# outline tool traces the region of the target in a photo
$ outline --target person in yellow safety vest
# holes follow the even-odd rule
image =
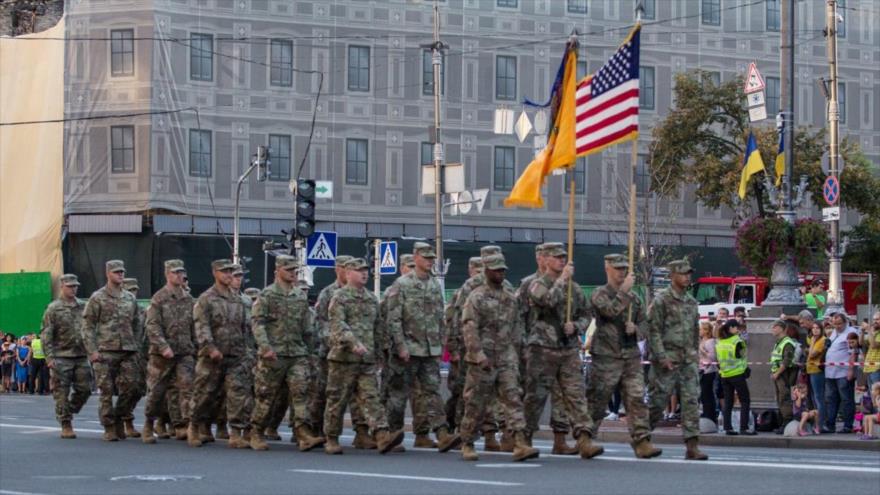
[[[719,327],[715,350],[719,365],[719,372],[724,398],[722,413],[724,430],[727,435],[756,435],[754,431],[749,429],[750,405],[750,395],[747,381],[750,371],[747,365],[747,351],[746,342],[739,336],[740,326],[738,320],[728,320]],[[734,392],[738,398],[741,406],[740,415],[740,428],[738,432],[732,428],[731,418],[734,402]]]
[[[46,366],[46,356],[39,334],[36,334],[31,341],[32,355],[29,366],[29,371],[30,389],[32,393],[43,395],[47,394],[49,390],[49,378],[48,369]]]
[[[795,363],[795,354],[798,344],[793,335],[797,336],[798,329],[795,324],[782,320],[778,320],[773,323],[771,330],[776,342],[771,352],[770,358],[771,376],[775,385],[776,399],[781,418],[781,426],[775,430],[775,434],[783,434],[785,427],[793,418],[791,390],[797,379],[798,369]]]

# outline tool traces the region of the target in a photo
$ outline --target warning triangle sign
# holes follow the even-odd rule
[[[332,251],[329,246],[324,234],[320,234],[312,249],[307,255],[308,259],[315,260],[334,260],[335,258]]]
[[[396,261],[394,258],[390,244],[386,244],[382,257],[381,261],[380,268],[385,269],[392,269],[396,268]]]
[[[744,85],[744,92],[748,94],[764,90],[765,88],[765,83],[754,62],[751,62],[749,66]]]

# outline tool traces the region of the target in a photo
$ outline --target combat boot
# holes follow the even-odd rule
[[[245,442],[249,442],[251,437],[252,430],[251,428],[247,428],[243,430],[241,434],[242,438]]]
[[[425,434],[416,434],[414,442],[413,447],[418,448],[437,448],[437,443],[432,440],[429,435]]]
[[[476,451],[473,443],[466,443],[461,446],[462,459],[466,461],[475,461],[479,460],[479,456]]]
[[[514,448],[514,439],[513,435],[510,431],[506,430],[502,434],[500,446],[501,451],[506,452],[513,452]]]
[[[690,460],[708,460],[709,456],[699,450],[698,444],[699,442],[697,437],[693,437],[686,440],[686,452],[685,459]]]
[[[210,423],[203,423],[199,424],[198,433],[198,437],[202,444],[214,442],[215,439],[211,432],[211,428]]]
[[[586,459],[590,459],[604,453],[604,449],[601,445],[593,444],[590,435],[586,432],[582,432],[578,438],[577,443],[577,452],[579,452],[581,458]]]
[[[461,439],[459,435],[450,433],[447,428],[443,427],[443,428],[438,429],[436,433],[438,441],[437,445],[439,452],[446,452],[461,445]]]
[[[353,447],[357,449],[376,449],[377,447],[376,443],[372,437],[368,433],[368,426],[357,426],[355,430],[356,434],[352,444]]]
[[[331,455],[339,455],[343,454],[343,450],[338,441],[338,437],[328,437],[324,446],[325,453]]]
[[[140,438],[141,434],[135,428],[133,424],[133,420],[126,420],[124,423],[124,429],[126,437],[135,438]]]
[[[654,447],[648,438],[646,438],[633,444],[632,447],[634,451],[637,458],[647,459],[659,456],[662,454],[662,449],[656,448]]]
[[[501,452],[501,447],[496,438],[494,431],[489,431],[484,433],[484,451],[491,452]]]
[[[278,441],[282,440],[277,428],[271,427],[267,427],[264,432],[264,436],[266,440]]]
[[[114,425],[115,430],[118,440],[126,440],[125,428],[124,424],[122,420],[117,420]]]
[[[229,431],[227,427],[227,422],[217,422],[217,430],[216,439],[227,440],[229,439]]]
[[[302,453],[311,450],[324,444],[325,440],[323,437],[314,435],[307,426],[301,424],[296,430],[296,436],[298,440],[299,449]]]
[[[555,455],[573,455],[579,452],[579,448],[569,446],[566,442],[566,433],[558,432],[554,432],[554,441],[551,453]]]
[[[227,444],[228,448],[241,449],[250,448],[250,445],[248,441],[244,439],[243,434],[241,429],[237,428],[230,428],[230,437]]]
[[[521,431],[514,434],[514,448],[512,460],[516,462],[524,461],[528,459],[539,457],[539,451],[528,444],[526,434]]]
[[[62,425],[61,438],[64,439],[75,439],[76,435],[72,427],[72,422],[68,420],[66,421],[62,421]]]
[[[259,451],[269,450],[269,447],[264,438],[262,434],[258,431],[253,431],[251,435],[249,444],[251,449]]]
[[[183,426],[174,427],[175,437],[176,440],[183,441],[187,440],[188,436],[187,431],[187,427]],[[171,436],[166,434],[169,438]]]
[[[114,425],[104,425],[104,433],[102,438],[104,441],[113,442],[120,440],[117,435],[116,426]]]
[[[406,452],[406,450],[405,446],[401,443],[402,444],[397,445],[391,449],[390,453],[401,453]]]
[[[155,427],[155,432],[159,439],[169,439],[170,435],[166,427],[165,422],[160,418]]]
[[[148,418],[144,422],[142,433],[142,439],[143,443],[148,444],[155,444],[157,440],[154,434],[153,427],[154,421]]]
[[[190,422],[187,431],[187,442],[190,447],[201,447],[202,443],[199,439],[198,431],[199,427],[196,422]]]
[[[384,454],[388,452],[403,441],[404,435],[403,430],[398,430],[394,432],[391,432],[387,429],[379,429],[376,434],[376,443],[380,454]]]

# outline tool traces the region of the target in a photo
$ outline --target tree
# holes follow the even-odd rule
[[[875,217],[867,217],[848,232],[848,245],[842,261],[844,271],[860,273],[869,272],[874,273],[873,286],[874,303],[880,299],[880,254],[880,221]]]

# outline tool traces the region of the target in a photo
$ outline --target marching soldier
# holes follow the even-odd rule
[[[139,344],[138,361],[139,365],[138,380],[138,395],[135,403],[139,402],[146,394],[147,389],[146,376],[146,371],[148,344],[145,332],[146,311],[137,304],[138,324],[136,328],[136,340]],[[126,437],[137,438],[142,436],[135,428],[133,424],[134,417],[132,413],[123,418]],[[135,278],[125,278],[123,281],[123,288],[134,296],[136,300],[139,290],[138,280]]]
[[[662,291],[653,302],[648,313],[649,341],[652,361],[649,374],[650,422],[652,430],[661,419],[670,395],[678,389],[682,413],[682,430],[687,448],[685,458],[692,460],[707,460],[708,456],[699,450],[699,397],[700,393],[698,364],[699,330],[699,319],[698,302],[686,291],[691,283],[692,269],[687,259],[670,262],[668,268],[671,285]]]
[[[139,358],[141,342],[137,340],[139,320],[136,298],[122,287],[125,271],[124,263],[119,260],[111,260],[105,263],[107,284],[92,294],[84,309],[81,330],[84,344],[94,369],[100,394],[99,417],[105,431],[103,437],[105,441],[125,440],[124,418],[129,417],[136,405],[139,394],[140,367]],[[113,400],[114,391],[118,397],[114,406]]]
[[[72,426],[73,415],[79,413],[91,394],[90,381],[91,369],[88,363],[86,349],[83,344],[81,328],[84,303],[75,297],[80,283],[75,274],[64,274],[59,278],[60,286],[60,297],[48,306],[43,316],[41,334],[47,361],[47,366],[50,370],[56,417],[62,427],[61,438],[66,439],[77,438]]]
[[[145,412],[146,419],[143,432],[143,443],[155,443],[153,426],[156,419],[160,419],[165,405],[173,401],[167,409],[178,440],[185,440],[190,419],[190,404],[195,362],[196,343],[193,319],[193,298],[184,288],[183,278],[186,274],[183,260],[174,259],[164,262],[166,283],[152,298],[146,316],[146,330],[150,344],[148,367],[148,390]],[[168,393],[173,386],[174,394]]]
[[[450,336],[460,336],[460,319],[455,317],[457,307],[463,291],[463,286],[455,290],[447,303],[444,313],[444,323],[446,327],[446,348],[450,355],[447,385],[450,395],[445,404],[445,410],[447,417],[447,422],[451,428],[457,428],[460,416],[458,412],[461,407],[461,395],[463,390],[465,374],[463,370],[463,364],[460,358],[460,353],[453,354],[453,350],[457,350],[460,346],[458,342],[453,343]],[[478,257],[470,257],[468,264],[468,275],[469,279],[481,274],[483,268],[482,259]],[[491,437],[494,441],[494,431]]]

